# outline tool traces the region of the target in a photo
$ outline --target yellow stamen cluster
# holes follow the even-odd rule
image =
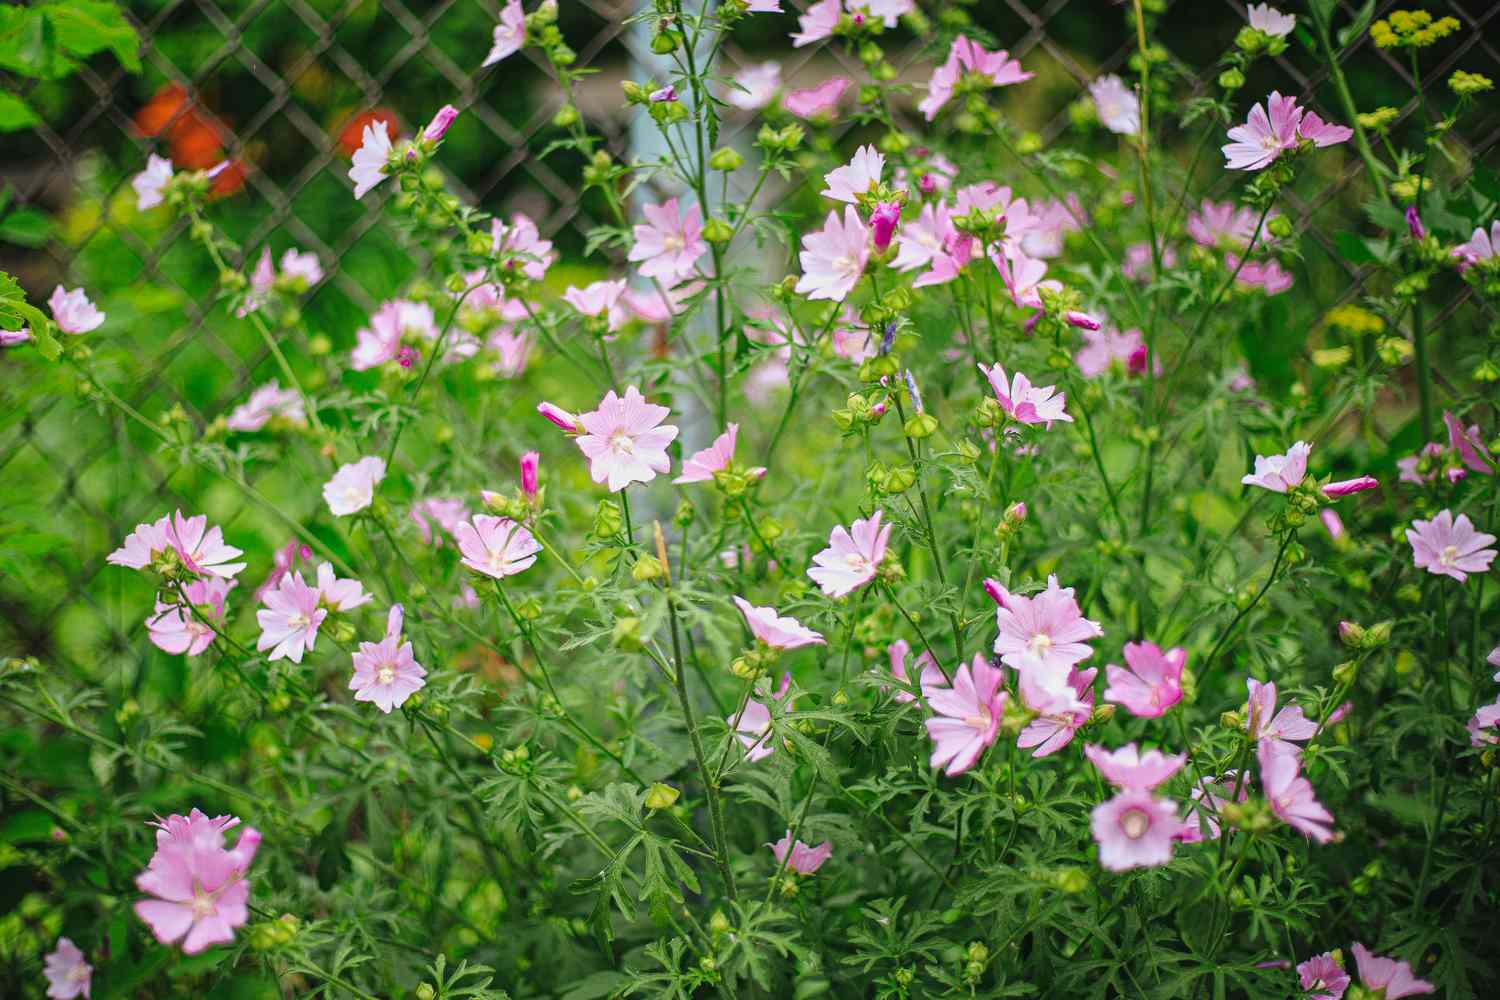
[[[1381,333],[1385,328],[1384,320],[1378,315],[1353,303],[1336,306],[1325,315],[1325,325],[1354,335],[1375,334]]]
[[[1424,10],[1398,10],[1371,25],[1370,36],[1378,48],[1411,47],[1426,47],[1458,31],[1462,25],[1456,18],[1449,16],[1434,20],[1431,14]]]
[[[1492,79],[1477,73],[1472,73],[1462,70],[1455,70],[1448,80],[1448,86],[1458,96],[1470,96],[1491,90],[1494,85]]]

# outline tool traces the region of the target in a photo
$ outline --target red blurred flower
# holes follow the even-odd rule
[[[381,122],[387,123],[389,127],[389,134],[394,138],[400,131],[399,120],[393,111],[385,108],[377,108],[355,114],[345,120],[338,130],[337,145],[343,156],[351,158],[362,145],[362,137],[365,126]]]
[[[162,87],[136,115],[135,122],[143,135],[150,137],[163,136],[169,141],[172,161],[178,166],[190,170],[206,169],[223,160],[221,136],[211,123],[211,112],[198,113],[195,103],[183,86],[172,82]]]

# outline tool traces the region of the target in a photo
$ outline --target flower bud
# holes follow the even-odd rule
[[[1289,238],[1293,232],[1293,226],[1290,220],[1284,216],[1276,215],[1267,223],[1267,230],[1273,236],[1279,239]]]
[[[642,555],[636,562],[632,570],[632,578],[638,582],[648,582],[660,579],[665,575],[663,564],[653,555]]]
[[[722,245],[728,243],[734,234],[734,229],[723,219],[716,217],[711,217],[703,224],[702,235],[705,240],[716,245]]]
[[[709,919],[708,926],[710,933],[717,936],[727,933],[731,929],[731,925],[725,916],[722,911],[716,910]]]
[[[651,45],[652,52],[659,55],[668,55],[675,51],[681,40],[677,33],[672,31],[661,31],[653,39]]]
[[[1218,78],[1218,83],[1221,88],[1227,91],[1236,91],[1245,85],[1246,81],[1245,74],[1239,69],[1233,67],[1222,72]]]
[[[535,501],[538,490],[539,452],[534,451],[528,451],[521,456],[519,462],[522,493],[531,501]]]
[[[1345,620],[1340,622],[1338,626],[1338,632],[1340,640],[1347,648],[1361,648],[1366,640],[1366,631],[1362,626],[1354,622]]]
[[[611,641],[614,648],[627,652],[638,652],[642,647],[640,636],[641,620],[637,617],[630,616],[617,619],[612,630]]]
[[[1358,665],[1355,661],[1345,661],[1333,667],[1332,676],[1336,683],[1346,686],[1353,683],[1357,675]]]
[[[552,124],[557,128],[569,128],[578,122],[579,116],[577,108],[570,104],[565,104],[553,115]]]
[[[652,810],[659,810],[669,808],[677,801],[680,795],[679,790],[662,783],[654,783],[648,790],[644,802],[646,808]]]
[[[709,167],[715,170],[728,173],[740,168],[744,162],[742,155],[734,148],[725,146],[715,151],[709,158]]]
[[[901,206],[898,201],[879,202],[871,214],[870,223],[873,234],[874,249],[879,253],[883,253],[890,247],[894,232],[900,220]]]
[[[418,985],[415,991],[416,1000],[435,1000],[436,992],[434,988],[429,984],[424,982]]]
[[[938,420],[929,413],[915,413],[905,423],[903,429],[907,437],[920,440],[930,436],[938,429]]]

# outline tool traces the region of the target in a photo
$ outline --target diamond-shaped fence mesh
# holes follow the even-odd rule
[[[132,76],[106,55],[92,59],[67,81],[46,83],[0,74],[5,87],[42,112],[44,123],[7,135],[0,166],[8,213],[53,221],[23,247],[0,243],[0,265],[41,298],[56,284],[108,284],[109,347],[145,376],[122,384],[127,403],[154,418],[180,405],[190,427],[199,429],[275,374],[266,343],[213,300],[214,274],[181,222],[164,229],[134,211],[129,179],[153,151],[191,169],[228,159],[243,167],[215,219],[252,255],[293,246],[317,254],[326,276],[305,302],[306,325],[345,350],[359,321],[393,288],[423,273],[427,262],[386,219],[382,190],[355,202],[346,176],[349,154],[368,115],[384,114],[410,132],[443,102],[462,109],[440,159],[461,196],[490,211],[526,211],[575,263],[596,220],[576,184],[581,166],[568,151],[541,155],[558,133],[551,120],[565,98],[540,57],[530,51],[480,70],[500,4],[486,0],[130,0],[126,12],[141,37],[143,72]],[[237,521],[264,516],[240,496],[183,466],[115,414],[69,394],[63,379],[23,369],[57,390],[16,393],[16,364],[0,362],[0,481],[26,504],[0,515],[0,543],[16,553],[0,576],[0,654],[30,655],[98,679],[96,663],[143,662],[151,654],[141,623],[144,609],[126,605],[118,574],[103,573],[105,556],[133,525],[191,497],[232,535]],[[1127,70],[1135,46],[1124,6],[1104,0],[980,0],[966,8],[979,26],[1038,76],[1001,97],[1007,117],[1049,142],[1071,129],[1069,109],[1097,74]],[[1424,58],[1420,88],[1407,63],[1361,39],[1344,51],[1343,68],[1363,110],[1391,104],[1400,114],[1393,134],[1409,139],[1420,131],[1423,93],[1433,115],[1452,105],[1444,80],[1455,67],[1500,78],[1500,5],[1483,0],[1432,0],[1433,14],[1458,17],[1463,31]],[[639,0],[560,0],[560,27],[590,75],[576,95],[584,120],[616,156],[629,156],[630,128],[618,84],[652,59],[628,21]],[[1358,228],[1369,190],[1361,161],[1348,147],[1317,160],[1320,184],[1289,203],[1307,270],[1324,278],[1307,285],[1326,307],[1360,296],[1370,267],[1347,260],[1334,235]],[[1212,92],[1217,61],[1245,22],[1245,5],[1234,0],[1174,0],[1159,23],[1174,95],[1183,99]],[[862,80],[860,61],[835,46],[789,49],[790,16],[749,18],[723,53],[725,73],[770,58],[781,60],[787,86],[807,86],[836,73]],[[1259,61],[1241,96],[1291,92],[1331,120],[1343,120],[1326,64],[1295,43],[1281,57]],[[1445,171],[1460,177],[1478,165],[1496,165],[1500,108],[1493,102],[1466,116],[1444,139]],[[901,27],[886,37],[902,82],[921,85],[941,52]],[[1194,178],[1210,197],[1230,198],[1238,180],[1220,171],[1213,143]],[[1428,321],[1436,329],[1478,305],[1461,294]],[[277,492],[275,464],[250,464],[253,484]],[[1172,135],[1168,151],[1186,167],[1192,149],[1188,135]],[[724,141],[748,141],[750,118],[728,120]],[[1025,184],[1014,164],[1000,163],[997,179]],[[305,334],[291,333],[302,355],[315,356]],[[902,124],[921,134],[919,115],[907,108]],[[1339,21],[1354,17],[1356,5],[1342,0]],[[788,11],[806,9],[806,0],[783,0]]]

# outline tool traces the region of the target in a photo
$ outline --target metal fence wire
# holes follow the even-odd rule
[[[127,403],[153,416],[179,405],[192,427],[202,427],[275,375],[264,344],[213,302],[185,224],[156,232],[133,212],[129,180],[153,151],[193,169],[227,158],[244,166],[238,198],[256,203],[224,222],[249,256],[294,245],[317,254],[326,275],[306,301],[307,328],[323,330],[341,350],[353,340],[349,323],[424,269],[382,212],[383,190],[356,203],[346,177],[350,136],[371,112],[417,127],[439,104],[452,102],[463,112],[441,160],[461,196],[491,211],[526,210],[567,255],[580,253],[594,219],[574,180],[581,166],[566,153],[539,154],[557,134],[550,121],[564,99],[542,59],[531,50],[481,71],[500,3],[490,0],[129,0],[125,9],[141,40],[142,73],[130,75],[108,56],[93,57],[66,81],[47,83],[0,73],[5,89],[44,111],[42,123],[9,135],[0,162],[8,212],[56,220],[26,248],[0,244],[0,264],[37,296],[104,272],[127,291],[111,304],[108,338],[145,377],[124,384]],[[61,390],[18,403],[17,365],[0,360],[0,482],[29,503],[0,515],[0,547],[13,547],[0,573],[0,655],[29,656],[108,684],[141,673],[152,653],[139,609],[125,606],[120,574],[104,573],[104,557],[138,521],[206,503],[231,536],[238,521],[258,516],[236,493],[204,494],[210,485],[107,412]],[[1068,107],[1098,74],[1124,69],[1135,47],[1122,6],[1104,0],[977,0],[965,8],[985,32],[1038,76],[1005,110],[1049,141],[1070,128]],[[560,0],[560,27],[591,75],[578,93],[579,112],[615,156],[629,157],[630,124],[618,84],[652,62],[641,35],[627,24],[639,0]],[[1289,207],[1307,268],[1333,275],[1326,307],[1360,297],[1369,268],[1340,254],[1334,234],[1359,227],[1359,201],[1368,195],[1359,158],[1346,151],[1327,159],[1336,167]],[[1217,59],[1245,22],[1245,5],[1235,0],[1174,0],[1160,22],[1175,92],[1187,97],[1211,91]],[[837,72],[861,80],[859,61],[835,46],[791,50],[792,16],[758,15],[723,52],[727,71],[775,57],[790,86],[807,86]],[[1500,5],[1486,0],[1429,0],[1421,6],[1459,19],[1464,30],[1428,55],[1422,85],[1435,103],[1455,67],[1500,79]],[[1396,131],[1419,129],[1419,89],[1409,67],[1363,37],[1341,57],[1357,96],[1382,94],[1400,111]],[[1259,62],[1242,96],[1278,89],[1340,121],[1326,66],[1296,43],[1283,56]],[[1443,143],[1458,172],[1497,165],[1500,111],[1494,103],[1465,118]],[[885,37],[902,78],[921,84],[941,53],[902,27]],[[1479,305],[1460,295],[1429,321],[1436,329]],[[285,473],[262,461],[249,466],[256,483]],[[743,117],[726,123],[726,136],[754,134]],[[1224,175],[1211,195],[1229,197],[1236,179]],[[783,0],[789,13],[805,9],[809,0]],[[1412,2],[1380,2],[1376,16]],[[1360,5],[1340,0],[1341,22]],[[918,0],[933,16],[944,5]]]

